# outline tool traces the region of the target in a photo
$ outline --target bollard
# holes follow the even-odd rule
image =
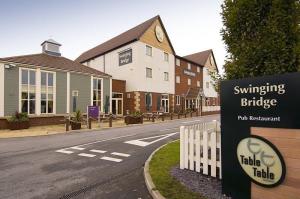
[[[155,122],[155,117],[153,113],[152,116],[152,122]]]
[[[91,129],[92,129],[92,125],[91,118],[88,118],[88,128]]]
[[[185,118],[187,118],[187,113],[185,113]]]
[[[110,115],[109,118],[109,127],[112,127],[112,115]]]
[[[70,121],[68,117],[66,120],[66,131],[70,131],[69,130]]]
[[[164,121],[164,114],[162,114],[162,121]]]
[[[173,120],[173,113],[171,113],[170,116],[170,120]]]
[[[196,117],[200,116],[199,115],[198,109],[196,112]]]
[[[180,119],[180,113],[178,113],[177,117],[178,115],[178,119]]]
[[[141,119],[141,124],[143,124],[144,116],[142,114]]]
[[[194,112],[190,112],[190,117],[192,117],[192,113]]]

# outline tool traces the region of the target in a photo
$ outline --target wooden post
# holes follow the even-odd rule
[[[178,115],[178,119],[180,119],[180,113],[178,113],[177,117]]]
[[[92,128],[91,119],[92,118],[88,118],[88,128],[91,129]]]
[[[164,121],[164,114],[162,114],[162,121]]]
[[[69,131],[70,119],[68,117],[66,120],[66,131]]]
[[[152,116],[152,122],[155,122],[155,117],[153,113]]]
[[[109,118],[109,127],[112,127],[112,115],[110,115]]]
[[[190,117],[192,117],[192,112],[193,114],[192,110],[190,113]]]
[[[185,111],[185,118],[187,118],[187,113]]]
[[[144,116],[142,114],[141,119],[141,124],[143,124],[143,122]]]
[[[200,116],[199,115],[198,109],[196,112],[196,117]]]
[[[173,120],[173,113],[171,113],[170,116],[170,120]]]

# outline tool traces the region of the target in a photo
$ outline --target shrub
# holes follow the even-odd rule
[[[18,122],[29,121],[29,118],[27,113],[19,113],[17,110],[14,115],[9,118],[8,119],[9,122]]]

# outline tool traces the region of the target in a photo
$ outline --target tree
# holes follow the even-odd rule
[[[221,34],[225,43],[228,54],[224,66],[227,79],[232,79],[259,76],[264,75],[281,74],[289,72],[295,72],[300,70],[300,20],[300,3],[296,0],[225,0],[222,6],[222,12],[223,26]]]

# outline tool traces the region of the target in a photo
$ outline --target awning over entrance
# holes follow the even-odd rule
[[[202,97],[204,97],[203,89],[198,87],[193,87],[195,88],[191,88],[187,91],[186,98],[187,99],[196,99]]]

